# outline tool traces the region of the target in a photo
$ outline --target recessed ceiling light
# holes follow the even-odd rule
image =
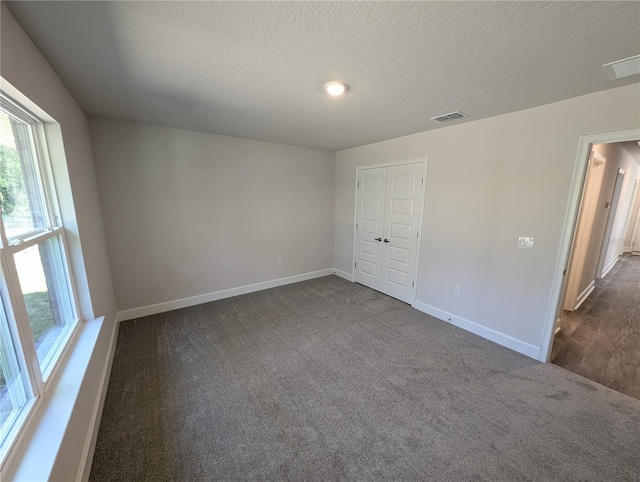
[[[635,75],[640,74],[640,55],[631,57],[603,65],[603,68],[610,80],[615,80]]]
[[[327,93],[332,96],[339,96],[343,94],[349,87],[346,83],[339,81],[332,81],[325,84],[324,88]]]

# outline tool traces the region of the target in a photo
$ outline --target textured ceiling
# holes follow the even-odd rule
[[[640,2],[125,2],[8,2],[10,10],[52,65],[86,113],[247,138],[333,150],[356,146],[449,125],[432,122],[428,118],[459,109],[470,116],[452,123],[466,122],[636,82],[639,76],[608,83],[601,64],[640,54]],[[340,78],[352,87],[342,99],[329,98],[322,90],[324,82]]]

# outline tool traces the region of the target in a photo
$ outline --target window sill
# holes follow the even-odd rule
[[[82,477],[86,459],[98,426],[94,427],[98,414],[109,374],[110,362],[115,344],[117,325],[113,319],[113,328],[107,336],[111,336],[107,361],[100,361],[103,379],[99,381],[99,391],[90,399],[80,401],[80,395],[90,363],[103,328],[107,324],[104,317],[79,324],[66,351],[48,383],[47,391],[36,403],[13,447],[8,454],[0,473],[0,479],[20,481],[50,480],[59,458],[65,437],[75,412],[85,413],[89,404],[90,420],[87,433],[73,433],[72,437],[84,448],[82,455],[77,457],[78,463],[69,462],[76,468],[78,476],[72,479]]]

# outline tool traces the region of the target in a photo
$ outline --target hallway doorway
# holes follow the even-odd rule
[[[640,400],[640,258],[635,234],[640,227],[640,196],[637,191],[640,180],[640,142],[634,141],[591,145],[570,254],[561,300],[562,308],[557,319],[549,361],[580,375]]]
[[[627,253],[622,256],[616,265],[605,278],[596,279],[595,289],[577,310],[564,313],[559,324],[560,330],[555,337],[551,362],[584,377],[636,398],[640,399],[640,257]]]

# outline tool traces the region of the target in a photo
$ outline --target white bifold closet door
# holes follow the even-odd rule
[[[354,252],[355,265],[354,274],[355,281],[411,304],[415,298],[415,283],[419,243],[419,229],[423,206],[426,168],[424,162],[358,170],[356,201],[356,222]]]

